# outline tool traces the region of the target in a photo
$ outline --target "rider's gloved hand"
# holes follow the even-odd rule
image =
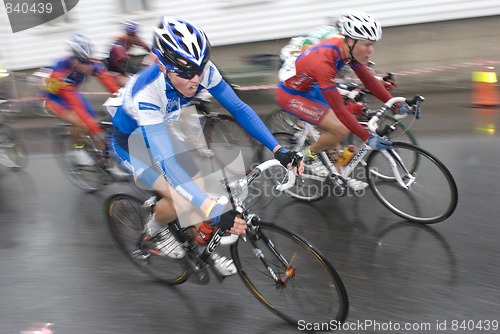
[[[410,115],[414,113],[412,109],[407,105],[403,104],[400,104],[397,108],[397,112],[400,114],[408,114]]]
[[[295,158],[297,152],[293,151],[290,151],[282,147],[276,151],[274,155],[275,159],[277,159],[284,167],[288,167],[289,164],[293,162],[294,164],[292,165],[296,166],[297,162]]]
[[[211,210],[209,214],[209,225],[216,225],[220,228],[224,230],[229,230],[233,227],[235,218],[237,214],[232,208],[231,204],[224,205],[220,204],[215,204]]]
[[[368,145],[375,150],[388,149],[392,148],[392,144],[391,142],[384,139],[377,135],[372,134],[369,138],[367,142]]]
[[[401,114],[407,114],[412,115],[410,114],[415,114],[417,119],[419,119],[421,115],[420,110],[420,108],[411,108],[407,105],[403,104],[397,104],[395,107],[398,113]]]

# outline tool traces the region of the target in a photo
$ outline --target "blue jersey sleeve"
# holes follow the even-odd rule
[[[250,135],[257,139],[271,151],[279,144],[271,133],[253,109],[241,100],[227,83],[223,80],[218,84],[209,90],[210,94],[216,98],[220,102],[222,106],[228,110]]]
[[[191,202],[199,208],[208,196],[194,181],[184,169],[176,160],[173,146],[164,124],[141,126],[144,137],[157,167],[159,168],[169,184],[182,196],[187,200]]]

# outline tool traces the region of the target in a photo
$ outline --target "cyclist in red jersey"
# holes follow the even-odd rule
[[[308,147],[305,154],[304,168],[310,168],[314,172],[322,175],[328,172],[319,159],[316,154],[325,150],[336,149],[340,143],[351,131],[375,149],[389,148],[392,144],[376,135],[371,134],[360,125],[356,119],[348,110],[341,95],[338,91],[335,78],[338,73],[346,63],[351,67],[367,89],[376,97],[384,102],[388,101],[392,96],[370,71],[366,65],[373,53],[376,41],[380,40],[382,33],[379,22],[371,15],[358,11],[353,11],[342,15],[338,22],[339,34],[330,38],[325,39],[301,52],[298,56],[288,58],[280,69],[278,87],[276,94],[277,102],[283,109],[308,122],[318,126],[321,131],[321,135],[317,142]],[[366,188],[367,184],[353,179],[347,184],[356,191]],[[398,104],[398,111],[402,113],[411,113],[410,108]]]
[[[87,76],[95,76],[104,84],[111,93],[117,92],[120,88],[112,76],[106,69],[102,63],[92,58],[92,51],[93,43],[88,37],[78,34],[71,34],[68,44],[73,54],[60,60],[53,66],[51,74],[42,90],[42,98],[45,98],[47,110],[68,122],[76,126],[78,130],[74,134],[76,139],[82,133],[89,133],[94,136],[104,148],[106,138],[106,134],[96,121],[97,116],[97,112],[87,97],[79,92],[78,88]],[[82,164],[91,163],[88,159],[80,156],[79,160]],[[82,150],[75,150],[81,155]]]
[[[149,53],[152,49],[137,35],[139,28],[139,24],[131,20],[127,20],[123,22],[125,34],[114,39],[108,56],[105,61],[105,63],[109,71],[119,74],[115,77],[121,86],[125,86],[127,79],[127,73],[134,74],[140,70],[140,66],[137,65],[130,61],[129,50],[134,46],[139,46]]]

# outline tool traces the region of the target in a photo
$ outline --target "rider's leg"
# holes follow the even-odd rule
[[[318,140],[311,145],[310,149],[312,153],[318,153],[322,151],[329,151],[333,149],[337,149],[338,150],[340,146],[340,142],[348,136],[350,131],[348,129],[338,118],[332,110],[330,109],[327,114],[322,121],[318,126],[320,130],[321,134]]]
[[[70,131],[76,143],[81,143],[84,135],[88,134],[88,129],[85,123],[81,119],[77,113],[72,110],[68,108],[60,101],[55,100],[51,99],[46,99],[46,109],[51,113],[65,121],[73,125]]]
[[[155,209],[154,218],[160,226],[165,226],[170,222],[174,220],[179,216],[191,210],[189,217],[189,225],[199,225],[203,218],[202,214],[200,210],[193,210],[194,206],[171,187],[162,175],[153,183],[153,189],[162,197],[156,205]],[[201,189],[204,189],[204,182],[200,172],[192,178]]]

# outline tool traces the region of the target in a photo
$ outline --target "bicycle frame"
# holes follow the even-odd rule
[[[261,219],[255,214],[251,213],[246,209],[244,200],[240,197],[249,185],[266,170],[273,167],[283,167],[279,161],[275,159],[271,159],[262,163],[256,167],[245,177],[229,183],[226,178],[221,181],[227,190],[229,196],[234,208],[246,222],[250,234],[256,228],[251,222]],[[197,257],[205,264],[209,264],[210,255],[221,245],[231,245],[235,243],[240,236],[235,234],[225,235],[226,231],[219,228],[217,228],[209,239],[205,248]],[[292,186],[295,182],[295,173],[293,169],[287,169],[286,183],[279,185],[275,188],[279,191],[284,191]],[[183,231],[177,223],[171,223],[169,226],[170,231],[177,236],[177,239],[182,243],[187,241],[182,232]],[[193,260],[186,256],[184,259],[193,272],[197,275],[203,274],[204,267],[199,268]],[[260,257],[270,274],[275,280],[278,285],[282,283],[262,257]],[[223,205],[228,203],[228,197],[223,196],[217,201]],[[199,282],[204,283],[208,283],[208,277],[204,275],[199,277]],[[225,278],[218,274],[216,270],[213,270],[218,280],[221,281]],[[287,260],[279,258],[283,264],[288,266]],[[266,240],[270,248],[273,248],[272,243]],[[247,238],[244,234],[242,237]]]
[[[330,177],[340,177],[344,182],[350,178],[349,176],[358,164],[366,165],[364,158],[372,149],[367,143],[363,143],[360,147],[358,147],[355,154],[349,162],[344,167],[340,173],[330,159],[325,151],[318,153],[322,163],[330,170]],[[415,180],[415,178],[409,171],[400,157],[395,150],[390,149],[380,151],[388,161],[393,173],[394,177],[403,188],[408,189]],[[308,136],[314,141],[319,140],[320,134],[313,125],[304,121],[304,126],[295,134],[297,141],[296,145],[294,149],[299,149],[304,146]],[[365,122],[361,124],[366,126],[371,133],[376,133],[378,128],[377,122],[380,118],[381,114],[385,114],[390,107],[397,102],[401,103],[407,101],[403,98],[397,97],[390,100],[379,110],[377,114],[372,117],[368,123]],[[406,184],[398,171],[398,165],[402,168],[408,181]],[[396,115],[395,118],[399,120],[407,116],[408,115]],[[390,127],[384,130],[386,134],[390,133],[394,128]],[[387,176],[376,174],[381,177],[387,178]],[[317,177],[321,181],[325,178]],[[310,177],[314,179],[315,177],[311,175]]]

